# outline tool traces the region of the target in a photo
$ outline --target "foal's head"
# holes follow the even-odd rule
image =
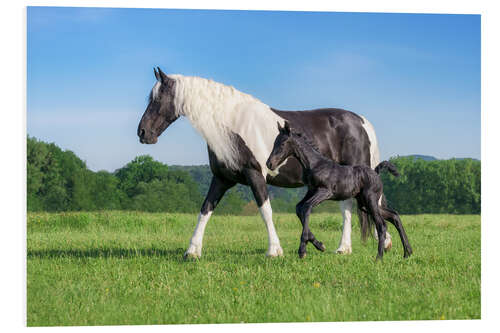
[[[179,116],[175,109],[174,100],[174,91],[175,81],[162,72],[158,66],[158,71],[154,68],[154,73],[157,81],[151,91],[149,98],[149,103],[138,126],[137,134],[139,137],[141,143],[153,144],[157,142],[159,136],[170,124],[176,120]]]
[[[266,163],[267,167],[271,170],[273,170],[283,162],[287,158],[294,153],[294,137],[301,134],[296,133],[290,129],[289,123],[286,120],[283,128],[278,122],[278,126],[279,134],[276,138],[274,144],[273,149]]]

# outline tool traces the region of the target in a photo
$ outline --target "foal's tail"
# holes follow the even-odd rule
[[[374,169],[377,174],[380,174],[381,171],[387,170],[396,177],[400,177],[398,176],[400,175],[395,166],[395,165],[388,161],[382,161]]]

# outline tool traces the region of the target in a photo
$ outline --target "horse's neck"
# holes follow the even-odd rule
[[[304,169],[312,169],[319,163],[326,159],[305,141],[296,139],[294,147],[296,157],[302,165]]]
[[[200,119],[199,114],[208,115],[217,119],[218,122],[223,122],[229,113],[233,112],[234,105],[243,103],[254,102],[259,102],[256,98],[239,91],[233,87],[207,79],[199,77],[176,75],[171,76],[176,79],[179,84],[179,88],[175,95],[179,101],[179,106],[184,116],[191,117],[195,120]]]

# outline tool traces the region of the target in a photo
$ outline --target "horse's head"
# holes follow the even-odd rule
[[[158,66],[158,71],[154,68],[154,73],[157,81],[151,91],[148,105],[144,113],[138,126],[137,133],[141,143],[152,144],[156,143],[158,138],[165,129],[179,117],[174,104],[175,81],[162,72]]]
[[[287,121],[286,120],[283,128],[278,122],[278,126],[279,134],[276,138],[274,144],[273,149],[266,163],[267,167],[271,170],[273,170],[277,167],[287,158],[294,153],[292,141],[293,141],[293,134]]]

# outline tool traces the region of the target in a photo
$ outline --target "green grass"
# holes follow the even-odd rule
[[[311,229],[327,248],[325,253],[318,252],[309,244],[307,257],[301,261],[297,255],[301,228],[296,216],[288,214],[274,214],[274,220],[285,254],[282,258],[266,259],[267,235],[261,217],[213,216],[206,229],[202,260],[185,262],[182,258],[196,223],[195,214],[154,214],[131,212],[103,212],[97,213],[28,214],[27,263],[27,306],[28,326],[151,324],[337,321],[442,319],[480,319],[480,216],[434,215],[402,216],[415,255],[405,261],[397,232],[391,224],[389,230],[393,236],[393,249],[385,255],[383,263],[375,262],[376,244],[372,238],[364,245],[359,241],[359,228],[353,227],[353,255],[334,255],[341,233],[341,215],[315,214],[311,216]]]

